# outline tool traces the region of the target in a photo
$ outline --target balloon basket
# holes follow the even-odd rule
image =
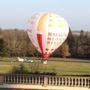
[[[42,58],[41,63],[45,65],[46,63],[47,65],[47,60],[43,60]]]
[[[47,60],[46,60],[42,62],[44,63],[42,64],[47,64]]]

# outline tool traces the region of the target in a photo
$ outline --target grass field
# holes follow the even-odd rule
[[[21,64],[23,64],[26,70],[31,71],[35,72],[33,71],[45,72],[45,73],[49,72],[53,72],[57,74],[58,75],[90,75],[90,60],[86,60],[74,59],[68,59],[54,58],[50,58],[48,59],[48,63],[47,65],[43,65],[43,64],[39,62],[41,61],[36,58],[36,59],[33,58],[35,62],[35,63],[19,62],[18,63],[17,58],[10,58],[0,57],[0,71],[1,75],[3,73],[9,73],[12,69],[14,67],[20,67]],[[29,59],[31,59],[30,57]]]

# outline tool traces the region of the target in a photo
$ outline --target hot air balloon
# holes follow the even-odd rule
[[[62,17],[61,16],[51,12],[42,12],[37,14],[36,14],[32,16],[30,20],[28,21],[28,25],[27,32],[30,39],[33,44],[40,53],[41,53],[44,60],[48,58],[50,54],[56,50],[66,39],[68,35],[69,31],[69,26],[66,20]]]

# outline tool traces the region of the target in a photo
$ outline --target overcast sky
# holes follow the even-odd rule
[[[27,23],[28,19],[30,19],[32,15],[36,14],[36,13],[44,11],[48,11],[56,13],[60,15],[66,19],[70,26],[72,30],[79,30],[83,29],[87,31],[90,31],[90,0],[0,0],[0,27],[3,28],[12,28],[27,29]]]

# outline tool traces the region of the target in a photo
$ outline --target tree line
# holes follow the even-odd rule
[[[26,31],[25,30],[13,29],[1,29],[0,27],[0,56],[6,56],[10,57],[17,56],[35,57],[40,57],[40,53],[35,49],[30,40],[28,36]],[[69,34],[66,40],[55,52],[51,54],[51,57],[60,57],[65,58],[69,57],[76,58],[86,58],[90,59],[90,32],[84,32],[84,30],[81,30],[80,33],[76,33],[75,35],[75,32],[70,29],[69,32]]]

